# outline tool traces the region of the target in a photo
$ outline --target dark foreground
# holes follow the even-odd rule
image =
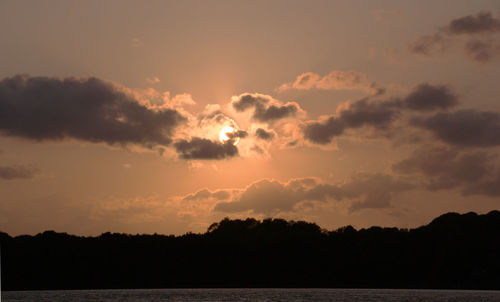
[[[90,290],[7,292],[2,296],[5,302],[15,301],[32,302],[90,302],[94,301],[105,302],[135,302],[140,301],[147,302],[151,301],[160,302],[181,301],[185,302],[198,301],[226,301],[231,302],[250,301],[254,302],[267,301],[305,301],[324,302],[328,301],[351,302],[469,302],[500,302],[500,291],[471,291],[449,290],[404,290],[382,289],[271,289],[175,289],[131,290]]]
[[[437,218],[428,225],[409,230],[405,229],[375,227],[358,230],[348,226],[334,231],[326,231],[311,223],[286,221],[279,219],[259,221],[253,219],[241,220],[224,220],[211,226],[205,234],[187,234],[182,236],[103,234],[97,237],[81,237],[49,231],[35,236],[12,237],[0,232],[2,260],[2,290],[130,288],[240,287],[401,288],[500,289],[500,211],[493,211],[485,215],[448,213]]]

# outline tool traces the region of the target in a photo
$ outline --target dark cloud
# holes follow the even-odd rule
[[[465,51],[468,56],[472,59],[480,63],[485,63],[494,59],[500,56],[500,41],[492,39],[481,39],[483,40],[475,39],[470,39],[465,45]]]
[[[497,198],[500,197],[500,169],[497,168],[495,174],[490,177],[482,179],[483,180],[468,185],[463,191],[463,195],[480,195]]]
[[[349,105],[349,107],[340,111],[336,116],[332,116],[323,121],[309,121],[302,126],[302,130],[306,139],[317,144],[327,144],[335,137],[343,134],[345,130],[366,126],[370,126],[379,129],[387,129],[394,121],[400,117],[403,111],[428,112],[447,109],[458,104],[457,98],[448,87],[424,83],[415,87],[408,95],[403,98],[390,98],[385,100],[371,101],[371,97],[364,98]]]
[[[248,136],[248,132],[247,132],[243,130],[237,130],[235,136],[241,138],[246,138]]]
[[[465,50],[468,56],[475,60],[479,62],[486,62],[490,60],[495,56],[500,53],[500,43],[493,40],[488,40],[470,39],[465,45]]]
[[[248,137],[248,132],[247,132],[243,130],[237,130],[234,132],[227,132],[226,134],[229,139],[241,138],[245,138]]]
[[[445,29],[451,34],[473,34],[489,32],[495,32],[500,31],[500,19],[494,18],[490,12],[480,12],[475,15],[470,15],[458,18],[451,21]]]
[[[343,122],[339,119],[335,117],[330,117],[324,121],[319,121],[307,122],[302,128],[304,138],[314,143],[319,144],[326,144],[330,143],[333,138],[340,135],[344,132],[345,126]]]
[[[456,106],[458,103],[457,96],[451,91],[449,87],[440,85],[432,85],[425,83],[417,86],[413,90],[410,94],[408,94],[404,100],[404,104],[408,109],[418,111],[429,111],[444,110]]]
[[[83,79],[67,78],[32,77],[24,75],[20,75],[9,78],[0,81],[0,132],[9,136],[15,136],[39,141],[48,140],[61,140],[65,138],[73,138],[93,142],[104,142],[111,145],[118,144],[137,144],[148,147],[170,144],[174,128],[186,119],[173,109],[154,111],[140,104],[131,96],[121,91],[116,87],[97,78],[87,78]]]
[[[255,133],[256,136],[261,139],[266,140],[272,140],[274,138],[275,134],[273,132],[264,130],[265,129],[259,128],[258,128]]]
[[[360,173],[354,175],[349,181],[336,185],[326,184],[314,178],[308,178],[296,179],[287,183],[283,183],[272,180],[262,180],[255,183],[246,188],[238,197],[229,202],[221,202],[216,205],[215,211],[228,212],[242,212],[250,210],[255,213],[268,214],[275,214],[282,211],[291,211],[298,204],[302,202],[313,201],[324,202],[328,200],[348,200],[352,201],[351,210],[355,211],[367,208],[382,208],[389,207],[394,194],[411,190],[414,186],[411,184],[388,175],[382,174],[370,174]]]
[[[429,117],[422,117],[413,119],[411,123],[416,126],[423,128],[431,132],[442,141],[452,145],[467,147],[491,147],[500,145],[500,114],[494,112],[478,111],[472,110],[461,110],[450,113],[438,113]]]
[[[262,106],[266,105],[269,101],[269,99],[264,97],[249,95],[251,94],[245,94],[241,96],[240,95],[239,100],[238,100],[232,103],[234,109],[240,112],[244,111],[251,108],[258,106]]]
[[[255,94],[243,94],[231,103],[233,107],[237,112],[242,112],[253,108],[253,119],[262,122],[270,122],[289,117],[294,116],[301,110],[299,105],[297,103],[291,102],[284,104],[280,104],[276,102],[272,103],[272,98],[268,96]]]
[[[37,174],[39,173],[39,169],[32,167],[17,165],[15,166],[0,166],[0,179],[8,180],[19,179],[26,179],[33,178]]]
[[[175,150],[179,153],[181,158],[186,159],[221,159],[233,157],[238,155],[238,150],[235,145],[229,142],[224,143],[224,144],[206,139],[195,137],[189,141],[185,140],[179,140],[174,143]]]
[[[289,104],[285,105],[272,105],[266,108],[262,106],[256,106],[253,117],[258,121],[265,122],[284,118],[288,117],[293,116],[298,112],[298,105],[294,104]]]
[[[340,120],[344,123],[347,128],[358,128],[364,126],[372,126],[378,128],[386,128],[390,123],[396,119],[399,114],[398,108],[399,106],[398,102],[394,101],[379,101],[371,102],[367,99],[363,99],[350,105],[348,109],[340,112],[339,116]]]
[[[447,37],[440,33],[436,33],[431,35],[422,35],[418,36],[415,40],[411,42],[409,46],[409,50],[414,53],[422,55],[429,56],[436,52],[443,52],[449,47],[450,41]]]
[[[212,198],[218,200],[225,200],[229,199],[231,195],[228,191],[223,190],[219,190],[212,192],[207,189],[203,189],[195,193],[191,194],[190,194],[183,198],[183,201],[193,201],[207,199]]]
[[[332,116],[323,121],[311,121],[304,124],[302,130],[306,139],[317,144],[328,144],[334,137],[339,136],[346,130],[350,128],[359,128],[363,126],[372,126],[381,129],[386,128],[398,116],[399,112],[394,103],[390,102],[369,102],[368,99],[363,99],[350,105],[349,108],[343,110],[336,116]]]
[[[413,152],[408,158],[393,165],[393,170],[400,173],[423,175],[424,188],[431,191],[458,188],[465,195],[474,194],[492,196],[500,196],[500,170],[497,163],[497,156],[483,152],[463,152],[447,147],[423,147]],[[492,188],[492,183],[496,183],[496,189]]]
[[[247,137],[249,133],[243,130],[233,130],[233,132],[227,132],[225,133],[228,138],[228,140],[223,143],[226,144],[230,144],[235,145],[238,141],[239,138],[242,139]]]
[[[481,12],[475,15],[469,15],[452,20],[447,25],[430,35],[424,35],[420,36],[410,44],[409,48],[411,52],[427,56],[430,56],[437,52],[443,52],[450,48],[455,44],[463,43],[464,52],[472,59],[479,62],[486,62],[500,55],[500,42],[496,37],[500,31],[500,19],[494,18],[490,12]],[[457,39],[457,35],[465,36],[465,40]]]

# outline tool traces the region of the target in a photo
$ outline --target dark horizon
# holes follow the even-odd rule
[[[32,236],[27,235],[12,237],[0,232],[0,243],[2,247],[2,290],[181,288],[233,288],[237,287],[316,288],[405,288],[438,289],[481,289],[500,290],[500,215],[500,210],[479,215],[472,212],[464,214],[446,213],[436,218],[428,224],[414,229],[372,227],[358,230],[348,225],[333,231],[323,230],[313,223],[280,219],[257,220],[250,218],[243,220],[224,219],[214,224],[203,234],[188,233],[182,236],[150,235],[107,233],[94,237],[76,236],[48,231]]]
[[[351,223],[357,227],[392,225],[405,228],[420,226],[443,212],[483,212],[500,208],[500,85],[500,8],[497,0],[412,1],[382,0],[359,2],[341,0],[305,2],[300,0],[246,1],[217,0],[153,1],[146,4],[132,0],[83,1],[75,0],[45,2],[6,0],[0,1],[0,118],[0,229],[12,235],[30,234],[49,229],[81,235],[99,234],[107,230],[125,233],[169,232],[176,235],[204,231],[214,221],[252,217],[311,221],[331,230]]]

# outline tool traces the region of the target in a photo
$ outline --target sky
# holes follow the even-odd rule
[[[328,230],[351,224],[358,229],[374,225],[410,228],[425,224],[438,215],[452,211],[485,213],[500,208],[500,11],[500,1],[154,1],[2,1],[0,7],[0,230],[12,235],[34,234],[47,230],[94,236],[105,232],[180,234],[205,231],[207,227],[223,218],[280,218],[311,221]]]

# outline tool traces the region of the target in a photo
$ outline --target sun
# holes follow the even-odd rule
[[[234,127],[228,126],[222,128],[219,134],[219,139],[221,143],[225,143],[231,141],[233,142],[233,145],[235,145],[239,142],[239,138],[240,137],[236,136],[237,131]]]

